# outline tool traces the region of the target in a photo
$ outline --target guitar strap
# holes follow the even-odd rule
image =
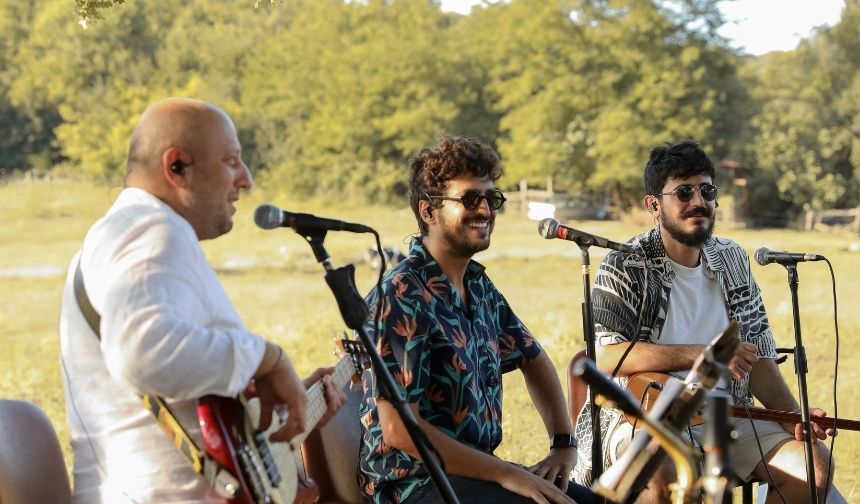
[[[139,397],[144,406],[154,417],[157,423],[165,433],[184,459],[189,463],[194,471],[202,476],[220,496],[226,499],[232,499],[237,497],[241,487],[239,482],[234,475],[215,460],[207,453],[199,448],[179,422],[167,404],[161,397],[144,394]],[[86,291],[81,270],[79,257],[76,266],[74,277],[74,292],[77,303],[89,326],[100,341],[100,323],[101,317],[92,305]]]

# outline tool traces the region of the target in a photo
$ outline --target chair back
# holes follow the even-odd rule
[[[45,413],[35,404],[24,401],[0,399],[0,504],[18,504],[44,502],[63,504],[71,502],[71,489],[62,451],[55,430]]]
[[[586,383],[574,374],[573,370],[576,363],[583,358],[587,358],[585,348],[576,353],[571,359],[568,365],[568,404],[569,414],[573,425],[575,428],[578,416],[586,400],[587,394],[587,387]]]
[[[361,383],[346,387],[347,401],[326,426],[311,433],[303,443],[302,450],[307,475],[318,485],[320,492],[320,503],[361,504],[364,500],[356,479],[360,447],[361,427],[359,416],[359,406],[362,398]]]

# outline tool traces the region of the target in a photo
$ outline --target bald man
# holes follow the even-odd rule
[[[267,410],[276,404],[285,404],[290,412],[288,423],[273,436],[275,441],[287,441],[308,428],[305,424],[306,386],[322,378],[329,403],[323,425],[345,401],[344,393],[334,389],[330,368],[319,369],[301,381],[283,350],[246,329],[199,246],[199,240],[213,239],[230,231],[241,191],[252,187],[252,177],[242,158],[235,127],[225,111],[196,100],[173,98],[154,104],[143,113],[130,141],[125,187],[107,214],[93,225],[70,266],[63,296],[60,323],[61,352],[67,413],[74,456],[75,501],[80,502],[219,502],[218,497],[205,481],[192,470],[138,399],[139,393],[164,397],[189,434],[202,446],[196,412],[196,399],[207,394],[234,397],[253,380]],[[101,318],[98,337],[86,322],[74,293],[74,275],[79,263],[89,301]]]

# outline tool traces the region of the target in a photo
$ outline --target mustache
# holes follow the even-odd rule
[[[695,217],[693,216],[712,217],[712,211],[705,207],[696,207],[683,213],[682,216],[684,218]]]

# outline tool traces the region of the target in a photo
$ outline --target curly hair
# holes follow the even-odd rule
[[[429,200],[432,209],[439,206],[428,199],[428,195],[444,195],[449,181],[464,174],[469,174],[475,177],[487,177],[494,182],[502,176],[498,156],[493,149],[477,140],[466,136],[441,136],[433,148],[422,148],[410,162],[410,205],[416,218],[421,235],[425,236],[429,230],[427,224],[419,216],[419,200]]]
[[[712,162],[696,140],[687,140],[672,144],[667,143],[652,149],[644,171],[643,181],[646,196],[660,193],[668,178],[685,178],[696,175],[707,174],[713,179],[715,175],[715,170]]]

